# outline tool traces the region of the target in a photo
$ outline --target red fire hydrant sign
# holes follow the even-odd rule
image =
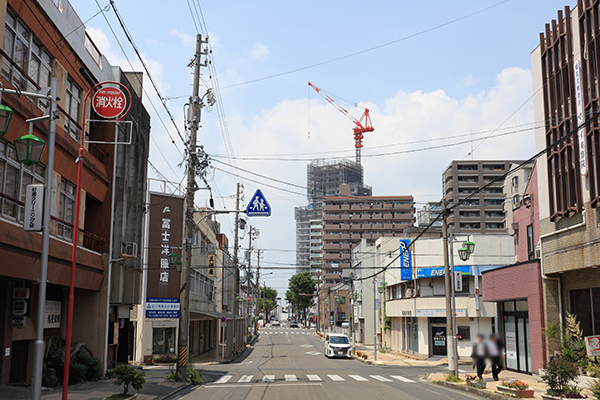
[[[92,105],[95,112],[101,117],[108,119],[114,119],[119,117],[127,110],[127,101],[125,95],[121,89],[112,87],[106,87],[97,91],[92,98]]]

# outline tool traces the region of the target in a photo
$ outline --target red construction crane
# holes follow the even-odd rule
[[[310,82],[307,84],[327,100],[331,104],[347,117],[354,122],[355,126],[353,130],[355,145],[356,159],[356,163],[360,165],[361,163],[361,153],[363,134],[367,132],[374,132],[369,113],[369,109],[365,109],[362,115],[358,120],[351,115],[348,111],[339,105],[329,96]]]

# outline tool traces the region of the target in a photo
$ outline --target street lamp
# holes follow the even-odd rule
[[[387,283],[388,282],[382,282],[382,284],[377,288],[380,294],[382,294],[384,291],[386,287]]]
[[[466,247],[469,251],[470,254],[474,253],[475,245],[476,244],[468,240],[464,242],[463,243],[463,247]]]
[[[0,137],[4,136],[6,133],[10,124],[13,113],[12,109],[6,106],[2,105],[0,105]]]
[[[467,247],[463,247],[458,250],[458,252],[459,258],[464,262],[468,260],[470,256],[470,252],[468,248]]]
[[[22,136],[14,141],[15,148],[18,161],[28,166],[39,163],[41,160],[42,155],[46,146],[46,142],[42,139],[30,133]]]

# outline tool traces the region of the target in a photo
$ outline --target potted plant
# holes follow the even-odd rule
[[[569,385],[573,382],[576,383],[579,371],[578,364],[575,362],[564,357],[558,357],[546,364],[545,371],[541,378],[549,387],[546,394],[542,394],[542,398],[549,399],[566,399],[573,398],[584,399],[588,398],[581,393],[581,389]]]
[[[501,392],[514,394],[513,395],[518,398],[534,398],[534,390],[529,388],[528,384],[520,380],[513,379],[508,381],[509,382],[504,381],[500,384],[496,386],[497,390]]]
[[[480,379],[476,376],[472,375],[466,375],[465,377],[466,385],[481,389],[485,389],[486,387],[486,382],[482,379]]]
[[[356,354],[359,358],[362,357],[362,351],[357,351]]]

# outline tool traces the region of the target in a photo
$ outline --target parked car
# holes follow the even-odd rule
[[[341,334],[331,333],[326,335],[324,349],[324,355],[329,358],[330,357],[338,357],[351,358],[350,345],[349,339],[347,335]]]
[[[298,323],[294,320],[293,319],[290,323],[290,328],[298,328]]]
[[[271,320],[271,325],[274,326],[280,326],[280,321],[276,319],[272,319],[274,320]]]

